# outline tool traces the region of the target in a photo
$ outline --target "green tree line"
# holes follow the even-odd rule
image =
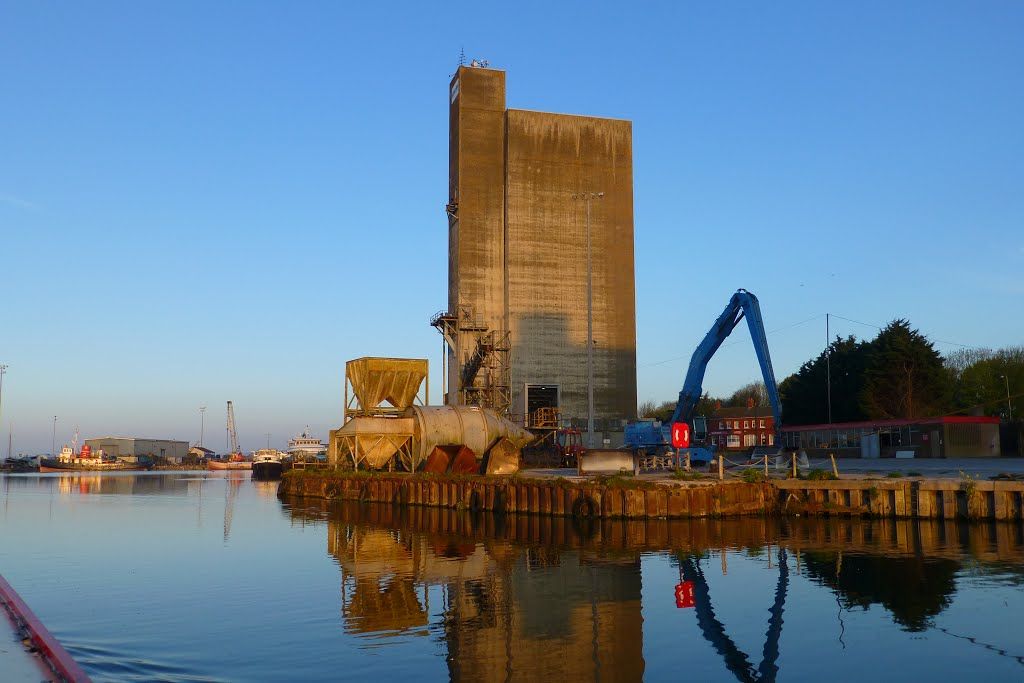
[[[892,321],[871,340],[860,340],[853,336],[836,338],[824,352],[804,363],[796,372],[782,380],[779,386],[785,423],[793,425],[829,422],[829,404],[832,422],[886,419],[914,419],[950,414],[970,414],[1008,417],[1012,409],[1013,418],[1024,417],[1024,346],[999,349],[963,349],[943,356],[929,339],[911,326],[906,319]],[[711,415],[718,406],[768,406],[764,383],[753,382],[724,398],[704,395],[697,407],[697,415]],[[639,415],[664,420],[671,416],[675,401],[660,403],[646,402],[640,406]]]

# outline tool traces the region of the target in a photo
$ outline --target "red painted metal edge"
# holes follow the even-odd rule
[[[46,628],[6,580],[0,575],[0,603],[11,614],[17,626],[24,629],[33,645],[37,648],[44,659],[51,668],[68,683],[90,683],[89,677]]]
[[[825,430],[839,430],[868,427],[947,424],[996,424],[1000,423],[1000,418],[985,416],[959,416],[955,415],[915,419],[903,419],[864,421],[828,424],[798,425],[783,425],[782,432],[795,432]]]

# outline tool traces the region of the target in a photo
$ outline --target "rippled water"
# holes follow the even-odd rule
[[[1020,526],[847,520],[712,520],[585,523],[568,519],[493,516],[432,509],[277,500],[275,483],[250,482],[247,472],[14,475],[0,479],[0,570],[96,681],[543,680],[889,680],[901,678],[1024,680],[1024,635],[1018,625],[1024,602],[1024,535]]]

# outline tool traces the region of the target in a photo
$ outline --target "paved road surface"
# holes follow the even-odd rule
[[[1006,473],[1024,476],[1024,458],[972,458],[950,459],[874,459],[844,458],[837,461],[840,475],[869,476],[873,474],[884,476],[891,472],[899,472],[905,475],[913,473],[936,478],[959,478],[962,473],[981,479],[986,479],[999,474]],[[545,477],[563,477],[575,479],[576,469],[523,470],[523,475]],[[812,459],[810,464],[813,468],[830,469],[831,465],[828,460]],[[662,478],[663,474],[645,474],[642,478]]]

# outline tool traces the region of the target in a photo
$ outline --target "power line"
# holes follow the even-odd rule
[[[834,313],[822,313],[798,322],[766,332],[766,336],[785,331],[820,319],[826,317],[826,315],[856,324],[861,325],[879,330],[885,330],[884,326],[865,322],[857,320]],[[654,367],[686,359],[691,356],[678,356],[641,365],[640,367]],[[937,339],[930,339],[930,341],[971,349],[982,349],[987,347],[963,344],[947,340]],[[738,340],[723,345],[719,348],[726,348],[737,344],[744,343],[744,340]]]
[[[825,316],[825,314],[818,314],[810,318],[766,332],[766,335],[770,335],[797,327],[819,319]],[[657,366],[680,360],[689,358],[691,356],[679,356],[642,365],[641,367],[648,367]],[[725,348],[739,344],[744,343],[744,340],[737,340],[723,345],[719,348]]]
[[[884,331],[885,327],[874,324],[868,323],[845,317],[831,312],[832,317],[838,318],[846,321]],[[957,346],[964,348],[978,349],[985,348],[979,346],[969,345],[935,338],[930,341]]]

